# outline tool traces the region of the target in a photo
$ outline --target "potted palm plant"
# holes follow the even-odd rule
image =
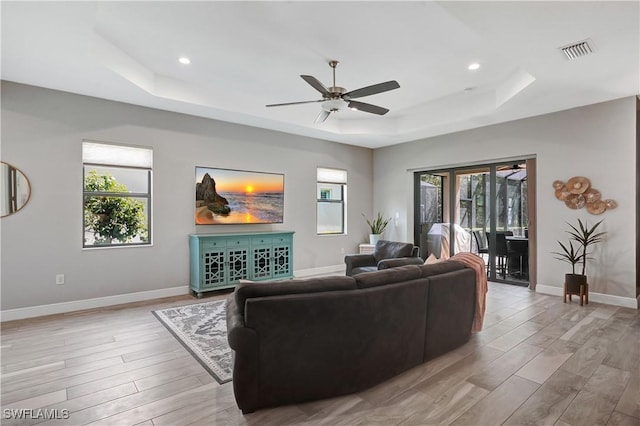
[[[556,259],[566,262],[572,265],[572,274],[565,274],[565,294],[580,294],[581,285],[588,290],[588,285],[586,273],[586,266],[587,260],[591,259],[589,249],[594,245],[603,241],[603,237],[607,232],[596,232],[602,221],[602,220],[590,227],[585,223],[578,219],[578,227],[568,223],[570,230],[566,231],[570,236],[570,240],[568,246],[559,241],[558,242],[562,249],[562,252],[552,252],[557,255]],[[577,275],[576,270],[576,264],[582,264],[581,273]],[[577,247],[572,246],[574,242],[577,243]]]
[[[370,221],[364,214],[362,214],[366,221],[370,229],[370,244],[376,244],[380,237],[380,236],[385,229],[389,222],[390,222],[391,218],[384,218],[380,212],[378,212],[376,218]]]

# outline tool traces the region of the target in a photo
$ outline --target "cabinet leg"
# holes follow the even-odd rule
[[[196,296],[197,296],[198,299],[201,299],[202,297],[202,293],[200,292],[198,292]]]

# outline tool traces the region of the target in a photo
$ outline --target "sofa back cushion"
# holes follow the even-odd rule
[[[421,277],[420,267],[416,265],[407,265],[405,266],[369,272],[360,273],[354,276],[355,281],[358,288],[367,288],[376,287],[389,284],[418,279]]]
[[[303,279],[294,279],[285,281],[267,282],[240,283],[235,290],[235,299],[240,314],[244,315],[245,301],[250,298],[276,296],[280,295],[324,292],[329,291],[352,290],[357,288],[355,281],[352,277],[340,276],[323,277]]]
[[[258,340],[259,376],[255,383],[263,406],[288,404],[358,392],[386,380],[423,362],[427,295],[428,287],[417,280],[366,289],[247,299],[245,309],[246,327],[254,331]],[[238,378],[234,370],[234,383]]]
[[[421,273],[421,277],[425,278],[446,273],[455,271],[465,269],[466,266],[462,263],[454,260],[446,260],[435,263],[427,264],[419,266]]]
[[[377,262],[384,259],[406,257],[411,257],[412,255],[414,246],[410,243],[400,242],[395,242],[384,240],[379,240],[376,244],[373,254],[376,261]]]

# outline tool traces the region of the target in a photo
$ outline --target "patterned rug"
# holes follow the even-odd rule
[[[153,311],[153,313],[158,319],[177,339],[209,372],[220,384],[228,382],[232,379],[232,354],[227,342],[225,304],[225,300],[218,300],[209,302],[176,307]]]

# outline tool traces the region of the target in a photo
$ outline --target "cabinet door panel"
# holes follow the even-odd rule
[[[249,251],[248,247],[240,247],[233,249],[229,249],[227,254],[228,258],[228,283],[237,283],[241,279],[249,279]]]
[[[213,286],[225,283],[226,282],[225,259],[225,250],[216,250],[214,251],[203,251],[201,260],[202,270],[202,280],[200,284],[204,287],[209,286]]]
[[[252,273],[252,279],[269,279],[273,276],[272,267],[272,246],[258,246],[252,249]]]
[[[291,265],[291,247],[287,245],[282,245],[280,246],[276,245],[273,249],[273,274],[274,278],[292,276]]]

